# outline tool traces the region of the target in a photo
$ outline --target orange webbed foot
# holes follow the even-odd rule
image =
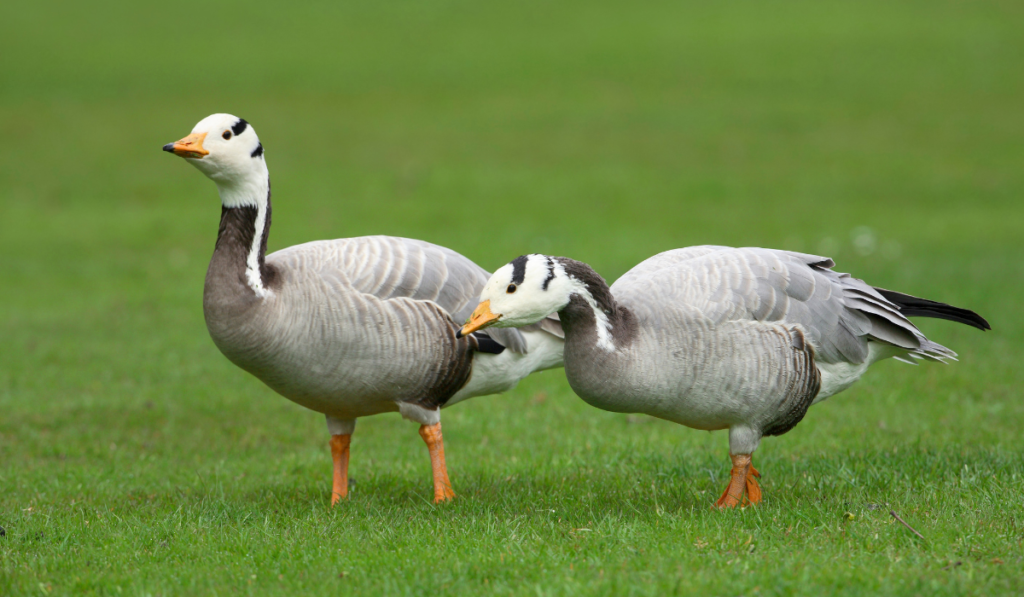
[[[752,466],[750,454],[735,454],[731,456],[733,467],[730,473],[730,482],[725,491],[715,504],[716,508],[733,508],[757,504],[762,501],[762,492],[757,480],[761,474]]]

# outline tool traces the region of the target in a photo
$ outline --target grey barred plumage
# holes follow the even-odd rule
[[[848,274],[834,272],[832,259],[781,250],[700,246],[664,252],[641,262],[610,286],[584,262],[531,254],[524,263],[500,267],[485,286],[473,318],[459,333],[531,323],[551,310],[558,311],[565,334],[565,371],[571,387],[585,402],[608,411],[644,413],[701,430],[730,429],[730,452],[734,457],[733,480],[717,506],[738,506],[745,490],[755,503],[761,496],[750,457],[763,436],[785,434],[801,421],[810,405],[850,387],[872,363],[887,357],[943,361],[956,357],[952,351],[928,339],[905,317],[909,314],[941,317],[988,329],[986,321],[971,311],[874,288]],[[522,282],[515,295],[501,292],[513,271],[522,272]],[[554,279],[547,279],[550,263],[556,263]]]
[[[786,339],[790,341],[792,365],[791,370],[799,373],[788,377],[788,385],[782,392],[782,401],[774,408],[775,414],[767,421],[762,424],[762,433],[766,436],[782,435],[794,428],[803,418],[819,392],[821,384],[821,375],[814,361],[814,349],[806,340],[800,328],[790,328]]]
[[[267,267],[281,275],[281,286],[264,306],[268,309],[284,309],[281,304],[290,304],[288,316],[279,322],[254,319],[259,328],[240,322],[218,310],[212,310],[211,333],[229,358],[266,382],[277,391],[307,407],[343,420],[397,409],[396,401],[409,401],[429,408],[442,406],[463,386],[450,380],[467,379],[472,363],[465,360],[470,346],[468,339],[455,340],[456,321],[469,315],[487,273],[460,254],[426,242],[391,237],[364,237],[305,243],[266,256]],[[491,330],[488,335],[514,352],[525,355],[528,346],[521,330]],[[208,287],[209,302],[234,306],[247,303],[240,297],[220,298],[218,285]],[[315,383],[304,379],[303,370],[331,373]],[[457,375],[437,365],[450,362],[465,375]],[[280,339],[295,336],[288,331],[300,328],[307,331],[284,344]],[[246,341],[238,336],[238,328],[252,330]],[[221,331],[223,321],[230,321],[230,331]],[[244,295],[248,289],[239,285],[232,287]],[[252,350],[242,350],[242,345],[253,345]],[[215,263],[228,262],[215,256]]]
[[[684,303],[712,321],[747,318],[757,321],[784,321],[804,326],[816,351],[817,359],[826,363],[846,362],[862,364],[868,356],[868,340],[882,341],[904,349],[914,357],[938,360],[955,357],[955,353],[926,339],[895,305],[866,283],[849,275],[832,271],[835,262],[828,258],[786,251],[755,248],[732,249],[728,247],[704,246],[670,251],[649,258],[628,272],[612,286],[616,297],[640,296],[648,292]]]

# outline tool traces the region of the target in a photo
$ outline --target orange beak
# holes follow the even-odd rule
[[[207,134],[208,133],[193,133],[182,139],[176,142],[163,146],[164,151],[171,152],[181,157],[199,159],[210,153],[203,148],[203,142]]]
[[[460,338],[480,329],[487,327],[498,321],[501,316],[490,312],[490,300],[485,300],[479,304],[472,314],[469,321],[461,328],[457,334]]]

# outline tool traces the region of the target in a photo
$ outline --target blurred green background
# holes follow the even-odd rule
[[[523,594],[666,594],[699,590],[713,594],[1021,592],[1024,474],[1020,299],[1024,281],[1024,5],[1018,2],[562,2],[165,3],[43,3],[0,5],[0,528],[0,594],[478,593]],[[962,355],[952,366],[879,364],[857,387],[814,408],[791,434],[764,442],[757,458],[768,502],[756,511],[710,512],[728,472],[726,436],[591,409],[571,393],[560,371],[535,376],[505,396],[478,399],[445,411],[445,435],[457,502],[447,507],[429,505],[429,466],[414,425],[391,415],[362,420],[353,441],[351,504],[328,509],[330,464],[322,418],[277,396],[223,358],[205,333],[200,296],[220,212],[215,187],[194,169],[159,150],[213,111],[248,118],[265,146],[276,200],[270,250],[316,239],[375,234],[411,236],[454,248],[491,270],[524,252],[546,252],[588,261],[610,281],[656,251],[697,244],[754,245],[821,253],[871,283],[974,309],[993,323],[991,334],[932,320],[921,328]],[[887,514],[894,507],[928,538],[920,542]]]

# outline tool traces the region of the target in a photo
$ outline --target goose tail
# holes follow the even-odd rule
[[[947,304],[917,297],[898,292],[875,287],[874,289],[887,300],[899,308],[901,314],[907,317],[925,317],[942,319],[961,323],[984,331],[992,329],[990,325],[982,316],[970,310],[952,306]]]
[[[942,303],[876,287],[874,290],[895,306],[904,317],[932,317],[969,326],[983,331],[992,329],[981,315],[971,310]],[[920,342],[921,346],[895,358],[913,365],[915,360],[936,360],[944,364],[948,360],[956,360],[956,353],[937,342],[933,342],[915,329],[914,334]]]

